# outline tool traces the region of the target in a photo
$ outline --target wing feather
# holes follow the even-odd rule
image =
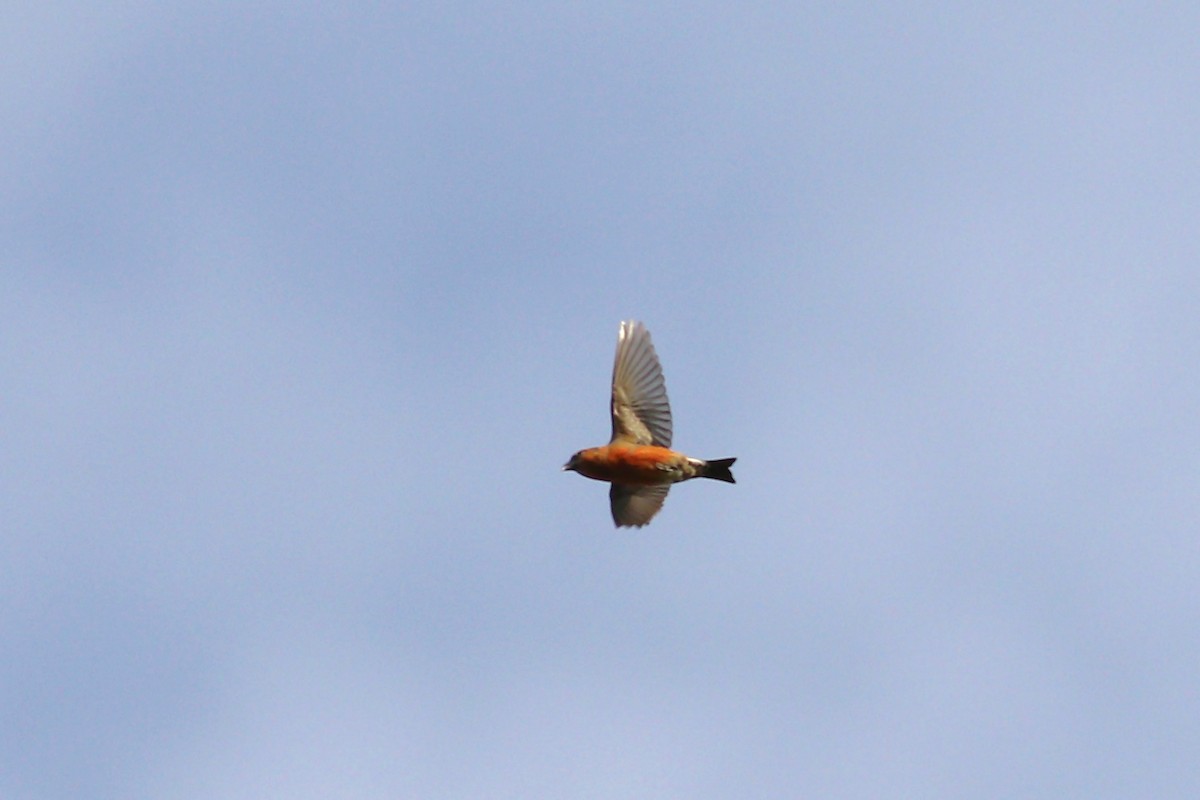
[[[672,418],[661,366],[646,327],[641,322],[627,321],[621,323],[614,365],[612,385],[612,441],[621,440],[643,445],[670,447],[672,438]]]
[[[640,527],[648,523],[660,511],[671,485],[636,487],[612,483],[610,490],[610,501],[614,523],[618,527]]]

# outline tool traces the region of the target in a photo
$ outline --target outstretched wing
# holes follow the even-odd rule
[[[661,367],[648,331],[642,323],[634,321],[621,322],[612,379],[612,441],[619,440],[641,445],[655,445],[670,448],[672,437],[672,419]]]
[[[640,527],[648,523],[661,509],[670,487],[669,485],[635,487],[613,483],[610,489],[610,501],[613,519],[617,527]]]

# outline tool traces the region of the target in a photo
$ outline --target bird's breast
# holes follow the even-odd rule
[[[578,471],[586,476],[594,479],[629,485],[659,485],[673,483],[685,478],[686,457],[667,448],[649,445],[632,445],[615,443],[585,451],[581,454]]]

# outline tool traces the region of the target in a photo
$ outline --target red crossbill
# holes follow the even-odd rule
[[[577,472],[586,477],[611,483],[610,498],[613,519],[616,526],[642,526],[648,523],[660,509],[672,484],[698,477],[735,483],[730,467],[737,459],[702,460],[671,450],[672,418],[661,367],[648,331],[641,322],[627,321],[620,324],[612,381],[612,436],[609,444],[579,451],[572,456],[563,469]]]

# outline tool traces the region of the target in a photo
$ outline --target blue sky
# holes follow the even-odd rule
[[[1199,11],[1184,4],[1010,4],[1002,9],[851,4],[435,4],[407,7],[117,3],[18,4],[0,29],[0,421],[0,719],[0,795],[6,798],[471,797],[1183,797],[1200,789],[1199,603],[1200,315]],[[664,364],[679,448],[702,457],[738,456],[736,487],[705,481],[678,487],[650,528],[613,531],[604,487],[558,470],[573,450],[603,442],[617,322],[644,319]]]

